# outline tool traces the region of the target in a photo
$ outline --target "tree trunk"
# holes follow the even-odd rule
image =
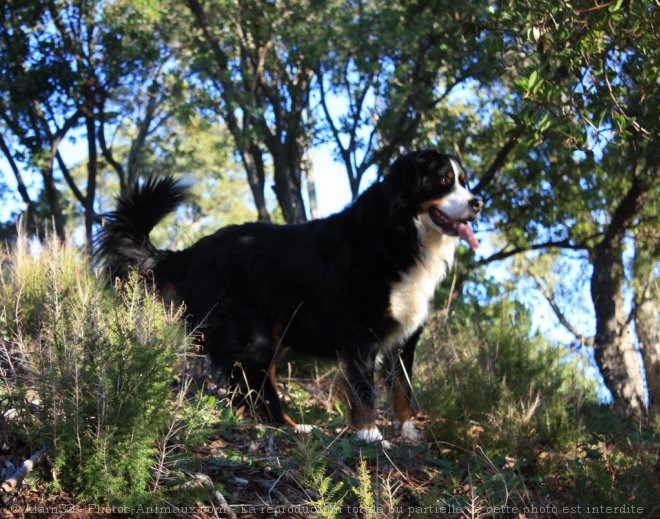
[[[319,213],[318,204],[312,158],[310,149],[308,148],[305,154],[304,165],[303,164],[307,185],[307,190],[309,202],[310,217],[313,219],[319,218]]]
[[[591,281],[591,294],[596,316],[596,332],[594,343],[596,361],[617,406],[628,415],[641,416],[646,415],[643,373],[639,355],[635,347],[629,319],[624,310],[622,289],[624,280],[623,249],[623,240],[627,229],[644,206],[649,195],[651,177],[644,175],[640,176],[637,171],[636,161],[633,162],[632,182],[629,189],[617,206],[601,241],[590,251],[593,270]]]
[[[286,223],[301,223],[307,221],[300,183],[295,181],[300,178],[298,174],[291,169],[281,150],[273,150],[272,154],[274,162],[274,190],[283,213]]]
[[[0,133],[0,149],[3,153],[15,177],[19,193],[21,197],[26,205],[26,222],[28,230],[37,234],[40,235],[39,223],[38,216],[34,202],[31,199],[28,192],[19,169],[2,135]]]
[[[265,170],[262,157],[261,152],[256,144],[251,143],[240,151],[245,171],[247,175],[248,183],[250,187],[258,214],[258,221],[269,222],[271,221],[269,212],[266,206],[265,195]],[[235,143],[240,140],[235,137]]]
[[[633,337],[623,305],[622,291],[624,275],[621,238],[614,240],[604,239],[595,249],[592,257],[593,271],[591,282],[591,294],[596,316],[596,333],[594,341],[595,358],[606,385],[612,394],[615,405],[626,414],[634,416],[642,416],[646,412],[642,368],[634,343]]]
[[[60,201],[60,195],[55,184],[52,168],[52,161],[49,166],[41,171],[43,179],[45,191],[56,235],[59,239],[63,240],[65,237],[64,221]]]
[[[89,115],[86,118],[86,124],[88,144],[88,162],[87,193],[85,199],[85,220],[86,240],[87,250],[91,255],[93,244],[93,228],[95,221],[95,216],[94,205],[96,189],[97,169],[97,159],[96,136],[95,122],[93,116]]]
[[[649,410],[656,414],[660,413],[660,324],[658,318],[659,307],[658,302],[658,281],[654,276],[653,269],[660,237],[658,230],[651,227],[639,229],[636,238],[636,249],[633,267],[633,283],[635,295],[634,301],[635,307],[635,327],[643,359],[649,399]]]

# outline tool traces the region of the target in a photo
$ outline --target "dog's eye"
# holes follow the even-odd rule
[[[440,178],[440,183],[445,186],[450,184],[452,180],[448,176],[444,176]]]

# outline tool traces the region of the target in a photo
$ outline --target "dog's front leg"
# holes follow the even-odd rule
[[[395,416],[401,425],[401,439],[413,443],[420,443],[423,439],[422,434],[418,431],[413,422],[412,393],[412,378],[415,347],[421,334],[421,328],[410,337],[400,349],[393,350],[387,358],[384,366],[391,391],[392,404]]]
[[[355,429],[358,440],[368,443],[383,441],[383,437],[375,422],[376,415],[375,406],[376,397],[374,385],[375,349],[366,347],[342,353],[343,369],[346,382],[346,396],[350,406],[351,424]]]

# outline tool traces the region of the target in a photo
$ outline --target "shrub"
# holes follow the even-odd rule
[[[595,383],[585,377],[583,364],[576,356],[567,354],[566,349],[554,347],[541,335],[532,333],[528,312],[521,308],[503,308],[503,303],[489,309],[481,309],[479,318],[468,318],[464,321],[452,320],[452,324],[441,318],[433,322],[421,348],[421,365],[420,387],[424,388],[419,395],[430,415],[444,418],[442,424],[430,428],[435,438],[466,446],[483,445],[505,449],[512,455],[529,456],[548,446],[559,448],[570,444],[575,438],[578,410],[583,402],[596,400]]]
[[[177,312],[165,310],[135,275],[115,292],[106,289],[102,281],[92,275],[88,262],[73,246],[52,240],[42,246],[31,244],[22,235],[15,246],[3,259],[0,311],[3,334],[22,368],[11,377],[3,376],[4,393],[10,396],[16,418],[7,425],[29,445],[49,445],[55,486],[78,493],[78,498],[101,501],[105,497],[111,503],[135,503],[146,498],[157,441],[173,409],[171,384],[174,379],[177,356],[186,342],[186,332]]]

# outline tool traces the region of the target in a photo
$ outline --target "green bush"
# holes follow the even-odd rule
[[[16,409],[15,418],[7,425],[29,445],[49,445],[54,486],[75,492],[80,500],[107,500],[111,503],[135,503],[146,499],[157,442],[173,410],[172,385],[178,356],[186,342],[186,330],[175,311],[167,311],[136,276],[113,292],[91,273],[88,260],[71,245],[50,241],[42,246],[29,243],[25,237],[21,237],[3,259],[0,311],[2,332],[21,368],[12,378],[3,377],[1,394],[7,394]]]
[[[430,428],[436,439],[466,446],[490,446],[517,456],[530,456],[549,446],[560,448],[574,442],[578,411],[583,402],[596,400],[595,383],[586,378],[581,360],[568,354],[565,349],[553,346],[541,335],[531,333],[529,314],[523,308],[504,308],[502,304],[488,309],[481,308],[479,317],[466,314],[465,321],[453,320],[451,325],[441,318],[434,321],[421,349],[420,397],[424,402],[423,408],[432,416],[443,417],[442,423]]]

